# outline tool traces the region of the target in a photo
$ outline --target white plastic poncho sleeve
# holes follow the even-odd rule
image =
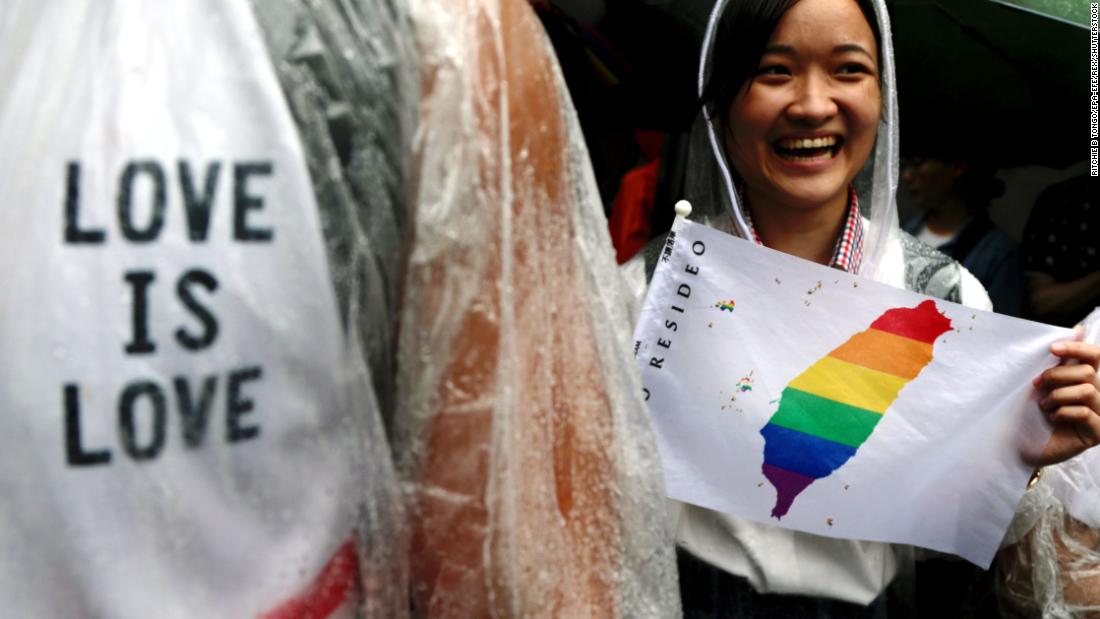
[[[0,244],[6,257],[0,283],[7,295],[1,319],[0,449],[5,453],[0,510],[0,598],[11,616],[214,617],[329,615],[354,611],[358,592],[390,573],[359,551],[372,536],[400,541],[392,532],[364,528],[362,516],[390,472],[372,441],[373,392],[355,340],[341,329],[303,150],[248,4],[240,0],[173,0],[145,3],[9,2],[0,18],[0,136],[9,147],[0,154]]]
[[[664,522],[660,466],[630,352],[628,326],[605,220],[578,124],[548,41],[529,6],[521,0],[419,0],[412,3],[422,66],[422,103],[417,142],[417,181],[412,227],[414,238],[400,316],[398,438],[395,448],[412,500],[412,590],[416,609],[424,617],[674,617],[679,615],[672,542]]]

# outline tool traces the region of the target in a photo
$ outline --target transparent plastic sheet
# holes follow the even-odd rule
[[[1030,489],[1027,510],[1009,532],[1009,539],[1016,541],[1002,549],[996,564],[998,575],[998,596],[1003,614],[1010,617],[1075,618],[1097,616],[1100,612],[1100,532],[1067,514],[1063,505],[1054,495],[1049,484],[1042,480]]]
[[[999,598],[1003,610],[1008,616],[1070,618],[1100,616],[1100,498],[1097,493],[1100,482],[1100,456],[1092,449],[1061,464],[1045,467],[1041,480],[1025,494],[997,562]],[[1083,340],[1095,344],[1100,343],[1100,310],[1094,310],[1083,322]]]
[[[550,46],[531,8],[521,0],[418,0],[411,3],[422,66],[422,104],[417,139],[412,248],[400,315],[397,439],[395,450],[411,502],[413,600],[417,614],[427,617],[674,617],[679,615],[673,547],[665,524],[659,460],[629,348],[629,326],[602,208],[576,117]]]
[[[419,96],[414,33],[403,0],[268,0],[252,2],[304,144],[320,207],[330,264],[345,320],[352,315],[358,320],[383,418],[392,419],[394,395],[396,304],[407,239],[406,212],[407,175]]]
[[[392,319],[366,308],[388,285],[362,229],[393,241],[395,227],[367,216],[395,209],[390,192],[404,177],[379,185],[379,192],[345,198],[350,186],[404,173],[404,162],[384,149],[407,148],[415,115],[415,67],[389,36],[412,50],[412,36],[388,5],[365,1],[304,5],[258,3],[272,47],[310,29],[331,35],[310,58],[343,59],[348,73],[325,76],[344,87],[398,70],[408,72],[412,104],[388,88],[358,94],[377,108],[394,107],[391,118],[378,114],[340,135],[330,129],[340,107],[311,90],[311,76],[278,53],[265,54],[254,12],[241,0],[82,3],[10,2],[0,16],[0,72],[9,86],[0,97],[0,133],[12,148],[0,160],[5,263],[0,279],[11,296],[3,315],[5,385],[0,423],[8,461],[0,481],[6,497],[0,520],[0,598],[12,616],[319,617],[339,613],[381,617],[407,616],[405,528],[399,494],[361,342],[377,347],[389,339]],[[164,176],[167,214],[162,235],[143,245],[126,241],[113,220],[118,168],[133,158]],[[219,283],[204,300],[221,327],[216,347],[180,349],[164,329],[164,317],[181,318],[157,291],[170,289],[180,266],[209,268]],[[36,415],[58,390],[50,383],[29,396],[18,393],[58,367],[81,380],[83,448],[112,456],[97,463],[65,461],[65,448],[34,442],[61,429],[55,415]],[[165,385],[167,431],[148,443],[148,425],[113,438],[110,425],[116,383],[134,378]],[[135,294],[118,286],[126,269],[148,269],[158,277],[149,288],[151,336],[160,344],[154,357],[123,355],[123,326]],[[259,364],[244,393],[249,433],[234,438],[225,418],[225,375],[205,379],[200,403],[180,396],[180,380],[195,381],[242,359]],[[80,226],[102,229],[104,242],[58,250],[65,161],[82,165],[79,192],[70,180],[69,200],[80,199]],[[210,234],[197,243],[190,203],[185,227],[180,195],[184,164],[204,181]],[[271,244],[234,243],[229,212],[242,197],[253,199],[251,225],[274,236]],[[268,158],[267,177],[235,194],[232,164]],[[42,345],[20,346],[10,334],[57,332],[47,364],[37,358]],[[346,167],[361,173],[342,175],[329,140],[355,136]],[[361,216],[351,252],[332,219],[356,215]],[[333,268],[327,270],[315,208],[319,208]],[[136,424],[157,414],[155,405],[131,411]],[[149,191],[134,192],[135,209],[147,208]],[[37,315],[16,312],[17,301],[35,306]]]
[[[379,409],[386,420],[392,419],[394,402],[396,307],[399,277],[405,261],[407,179],[419,95],[414,34],[405,4],[400,0],[259,0],[252,3],[305,149],[329,259],[329,267],[351,354],[347,370],[373,382],[374,389],[359,388],[358,399],[377,399],[378,406],[363,410],[362,477],[368,499],[359,507],[359,545],[363,592],[361,610],[365,617],[400,617],[408,615],[408,569],[406,524],[402,497],[394,476],[391,455],[381,417],[369,413]]]

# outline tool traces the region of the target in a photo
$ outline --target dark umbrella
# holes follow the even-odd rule
[[[1033,12],[1050,18],[1068,22],[1088,29],[1090,21],[1090,9],[1083,0],[992,0],[1009,6],[1013,6],[1023,10]]]
[[[1072,23],[987,0],[898,0],[893,6],[893,24],[897,66],[902,152],[926,150],[934,139],[936,149],[953,148],[961,155],[982,157],[986,162],[1000,166],[1039,164],[1060,167],[1082,160],[1088,155],[1088,31]],[[1039,4],[1033,0],[1011,0],[1016,3]],[[1074,17],[1076,13],[1059,13],[1059,17]]]

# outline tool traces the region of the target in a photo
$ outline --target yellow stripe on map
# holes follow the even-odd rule
[[[898,393],[909,379],[866,368],[831,357],[827,356],[818,361],[789,384],[790,387],[841,403],[879,413],[883,413],[896,398]]]

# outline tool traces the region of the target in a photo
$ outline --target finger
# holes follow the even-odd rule
[[[1087,343],[1069,340],[1056,342],[1052,344],[1050,350],[1056,356],[1064,360],[1071,359],[1075,359],[1091,366],[1095,369],[1100,368],[1100,347]]]
[[[1048,419],[1053,423],[1075,424],[1082,423],[1089,423],[1096,414],[1092,409],[1086,406],[1077,405],[1061,406],[1048,414]],[[1100,423],[1100,416],[1096,420]]]
[[[1097,370],[1088,364],[1074,364],[1057,366],[1044,371],[1035,381],[1035,385],[1040,388],[1049,389],[1084,383],[1097,384]]]
[[[1057,388],[1053,390],[1040,400],[1040,408],[1048,413],[1059,407],[1064,406],[1080,405],[1089,407],[1095,410],[1100,410],[1100,392],[1094,384],[1079,384]]]

